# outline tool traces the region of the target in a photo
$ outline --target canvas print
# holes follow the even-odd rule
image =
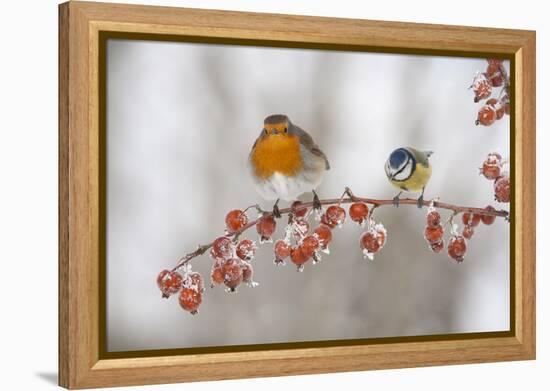
[[[496,59],[291,48],[124,39],[108,39],[106,54],[106,339],[108,352],[328,341],[338,341],[505,331],[511,329],[510,272],[511,242],[509,216],[511,203],[510,130],[510,62]]]

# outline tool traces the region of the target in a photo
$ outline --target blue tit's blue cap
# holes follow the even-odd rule
[[[407,154],[405,150],[401,148],[393,151],[390,156],[389,161],[392,168],[396,169],[402,166],[405,162],[407,159]]]

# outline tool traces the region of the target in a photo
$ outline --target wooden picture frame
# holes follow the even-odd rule
[[[535,359],[535,34],[531,31],[266,14],[70,1],[59,6],[59,384],[67,389],[182,382],[191,381],[317,373],[529,359]],[[99,233],[105,221],[101,174],[105,164],[100,157],[103,139],[100,131],[106,106],[99,96],[103,91],[100,69],[104,56],[102,41],[117,34],[140,34],[162,40],[180,40],[191,37],[196,42],[223,42],[285,47],[309,47],[363,51],[505,58],[510,60],[513,95],[511,116],[514,174],[512,178],[511,229],[512,246],[511,289],[512,320],[510,332],[418,338],[414,340],[395,338],[367,344],[307,345],[289,348],[219,351],[179,355],[111,356],[105,354],[103,328],[105,317],[100,308],[105,299],[105,265],[101,262],[104,240]]]

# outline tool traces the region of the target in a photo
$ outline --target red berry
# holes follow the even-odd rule
[[[224,278],[224,283],[230,290],[234,291],[237,286],[243,281],[243,271],[242,262],[239,258],[234,258],[226,261],[223,265],[222,270]]]
[[[233,256],[234,246],[230,238],[223,236],[218,238],[214,240],[210,253],[212,258],[216,260],[225,260],[230,258]]]
[[[499,59],[487,59],[487,61],[489,65],[494,64],[498,66],[502,65],[503,64],[503,60]]]
[[[166,298],[173,294],[178,292],[182,285],[183,281],[182,275],[175,271],[166,270],[162,270],[159,274],[157,278],[157,284],[162,293],[162,296]]]
[[[493,124],[496,118],[496,112],[493,107],[492,107],[488,105],[484,105],[478,112],[478,117],[475,123],[478,125],[480,124],[485,126],[489,126]]]
[[[377,252],[384,246],[386,239],[386,233],[385,229],[381,226],[377,226],[365,232],[361,235],[360,240],[361,248],[367,252],[372,254]]]
[[[434,210],[433,210],[427,214],[427,225],[430,227],[435,227],[439,226],[441,221],[441,217],[438,211]]]
[[[307,254],[309,254],[313,255],[314,252],[320,247],[320,243],[316,236],[314,235],[309,235],[303,239],[301,246],[303,247]]]
[[[467,213],[463,213],[462,217],[462,221],[464,225],[468,225],[472,227],[474,227],[478,225],[480,221],[481,217],[480,215],[466,212]]]
[[[226,216],[225,220],[226,228],[229,233],[233,233],[239,230],[245,226],[248,222],[248,217],[243,211],[239,210],[231,210]]]
[[[504,82],[504,78],[502,73],[499,67],[503,64],[500,62],[501,63],[494,61],[488,64],[486,71],[487,78],[488,78],[490,82],[493,87],[498,87],[502,86]]]
[[[292,222],[293,235],[296,241],[300,241],[309,231],[309,224],[306,220],[300,219],[301,220],[296,220]]]
[[[321,217],[321,223],[326,226],[330,228],[335,228],[336,226],[336,224],[334,224],[327,219],[326,213],[324,213]]]
[[[475,95],[474,98],[474,102],[479,102],[479,101],[487,98],[491,95],[492,91],[492,84],[488,79],[485,74],[478,74],[474,80],[472,87]]]
[[[299,246],[295,248],[292,248],[290,258],[291,256],[291,261],[296,265],[300,267],[308,261],[311,255],[307,253],[307,251],[301,246]]]
[[[490,98],[492,99],[487,100],[486,104],[490,106],[495,110],[496,114],[496,118],[497,120],[501,119],[504,115],[505,113],[505,109],[503,104],[498,100],[494,98]]]
[[[271,236],[272,236],[276,229],[276,223],[275,218],[271,215],[262,216],[258,221],[256,225],[256,229],[261,238],[260,241],[263,243],[271,240]]]
[[[510,202],[510,180],[507,174],[496,179],[494,184],[495,198],[498,202],[506,203]]]
[[[283,240],[279,240],[274,244],[275,262],[276,264],[283,263],[284,260],[290,256],[291,252],[291,248],[289,244]]]
[[[500,176],[502,164],[502,157],[497,153],[490,153],[487,157],[479,171],[489,180],[493,180]]]
[[[441,240],[440,241],[432,243],[430,243],[430,247],[433,252],[437,253],[441,252],[444,247],[444,242],[445,241]]]
[[[448,245],[448,253],[450,257],[454,259],[458,262],[462,262],[467,249],[466,244],[464,237],[460,236],[455,236],[451,238],[451,239]]]
[[[331,241],[332,239],[332,232],[330,228],[326,225],[322,224],[321,225],[317,227],[314,231],[314,233],[317,237],[319,241],[320,245],[322,249],[326,249]]]
[[[469,240],[473,236],[474,232],[474,228],[473,227],[469,225],[465,225],[462,233],[463,237]]]
[[[501,99],[501,104],[503,105],[505,113],[509,115],[510,113],[510,99],[508,95],[506,93]]]
[[[223,263],[223,261],[215,261],[213,265],[212,264],[211,275],[211,282],[212,286],[220,284],[224,282]]]
[[[204,291],[204,281],[200,273],[196,272],[191,272],[188,276],[184,284],[185,287],[190,288],[196,289],[197,291],[202,292]]]
[[[341,207],[336,205],[331,205],[333,206],[328,207],[325,213],[326,219],[328,223],[329,221],[329,226],[340,226],[344,223],[346,218],[346,214],[345,210]]]
[[[244,261],[242,263],[242,276],[243,282],[247,283],[249,285],[253,283],[253,276],[254,272],[252,264],[248,262]]]
[[[368,205],[362,202],[355,202],[350,206],[349,211],[349,215],[352,220],[352,221],[356,222],[360,224],[364,222],[364,221],[368,215],[369,211]]]
[[[202,301],[202,293],[192,288],[183,288],[180,293],[179,298],[179,303],[182,308],[187,311],[191,312],[192,314],[196,314],[200,305]]]
[[[488,215],[481,215],[481,220],[484,224],[489,225],[493,224],[496,218],[496,216]],[[485,210],[493,212],[496,211],[494,207],[490,206],[486,206]]]
[[[245,260],[249,260],[253,258],[254,258],[255,252],[257,248],[256,244],[251,240],[247,239],[242,239],[238,244],[236,248],[236,254],[240,259]]]
[[[442,225],[438,225],[434,227],[426,226],[425,229],[424,235],[426,240],[430,243],[435,243],[441,241],[444,231]]]
[[[295,218],[298,219],[302,218],[307,214],[308,208],[303,206],[302,207],[303,202],[296,200],[298,201],[293,202],[291,206],[292,213]]]

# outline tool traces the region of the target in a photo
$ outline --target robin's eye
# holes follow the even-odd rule
[[[288,132],[288,128],[286,126],[284,129],[285,134],[286,133]]]

